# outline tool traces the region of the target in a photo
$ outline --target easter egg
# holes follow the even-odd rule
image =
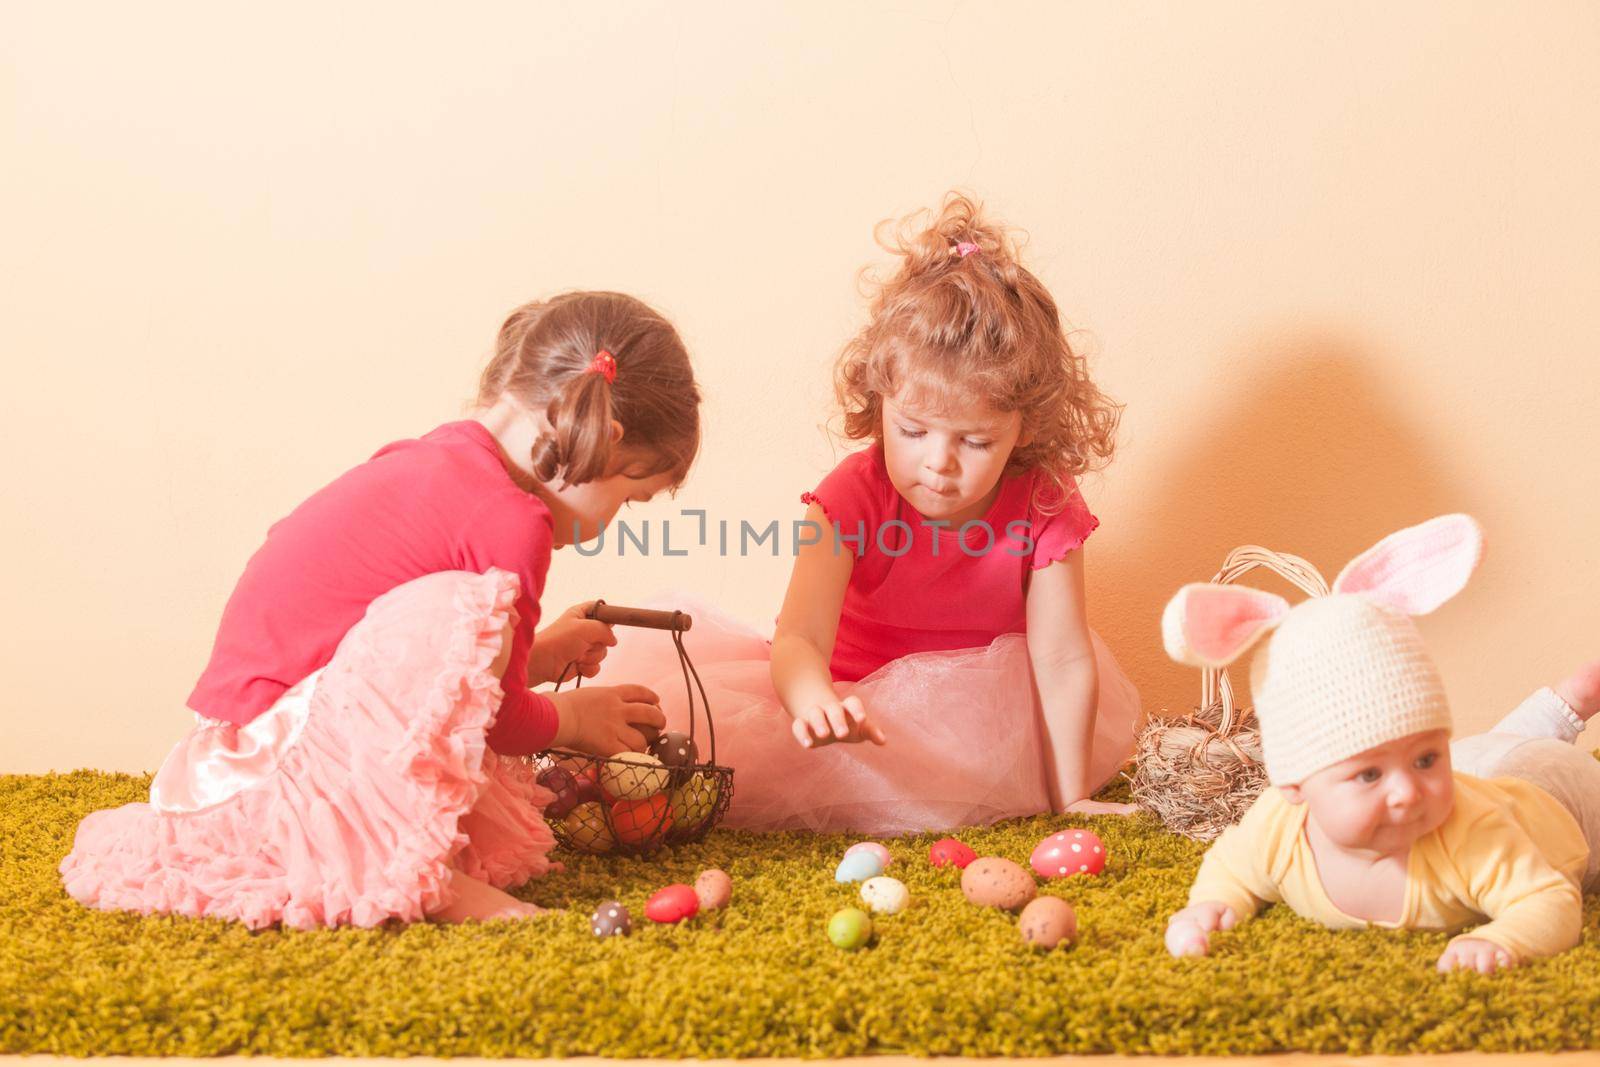
[[[611,757],[601,768],[599,783],[607,798],[614,801],[639,799],[664,792],[670,781],[670,773],[655,757],[646,753],[624,752]]]
[[[559,766],[545,769],[536,777],[536,782],[555,795],[544,811],[546,819],[562,819],[579,804],[600,799],[600,791],[593,781],[586,777],[580,777]]]
[[[1031,854],[1030,864],[1035,872],[1046,879],[1081,874],[1096,874],[1103,870],[1106,858],[1105,847],[1100,838],[1089,830],[1069,829],[1051,835],[1040,841]]]
[[[545,817],[551,819],[559,819],[565,816],[577,802],[575,798],[576,780],[570,772],[560,767],[552,766],[538,773],[535,780],[538,785],[550,791],[554,796],[545,809]]]
[[[696,829],[715,812],[719,789],[719,780],[715,775],[704,772],[697,772],[671,791],[670,797],[673,825],[683,829]]]
[[[685,733],[678,731],[668,731],[659,735],[648,747],[647,752],[656,757],[661,764],[670,769],[679,769],[694,766],[698,761],[698,751],[695,742]]]
[[[731,899],[732,886],[730,877],[726,872],[719,869],[708,869],[697,877],[694,888],[701,910],[716,910],[727,906]]]
[[[857,852],[844,856],[836,869],[835,877],[837,882],[846,883],[861,881],[883,874],[883,866],[877,855],[871,852]]]
[[[887,915],[897,914],[908,905],[910,898],[908,888],[900,881],[892,877],[878,876],[867,879],[862,885],[859,895],[872,912]]]
[[[634,800],[621,800],[612,805],[610,811],[612,831],[617,841],[635,847],[640,847],[653,842],[671,826],[672,822],[668,798],[664,795],[658,794]]]
[[[646,917],[657,923],[676,923],[692,917],[699,912],[699,902],[694,888],[685,884],[677,883],[665,887],[655,892],[647,901],[644,911]]]
[[[871,939],[873,930],[872,921],[869,915],[858,908],[843,908],[831,917],[827,925],[827,936],[836,947],[848,951],[854,951],[866,945]]]
[[[579,755],[562,756],[555,761],[555,767],[566,771],[576,778],[588,778],[597,781],[597,771],[595,760],[591,757]]]
[[[997,857],[983,857],[973,861],[965,868],[961,880],[962,892],[971,903],[1015,911],[1036,896],[1036,888],[1033,878],[1019,865],[1010,860]]]
[[[571,847],[584,852],[599,854],[609,852],[615,844],[615,839],[606,821],[602,805],[597,801],[590,801],[578,805],[561,820],[561,824]]]
[[[930,847],[929,856],[930,863],[935,867],[954,866],[964,870],[976,857],[976,853],[967,845],[953,838],[945,838],[936,842]]]
[[[1043,896],[1033,900],[1024,907],[1019,918],[1018,927],[1023,941],[1031,946],[1046,949],[1052,949],[1063,943],[1069,944],[1075,940],[1077,931],[1075,911],[1068,902],[1057,897]]]
[[[891,864],[893,859],[887,848],[878,842],[870,841],[865,841],[850,846],[843,855],[847,857],[858,852],[868,852],[878,857],[881,867],[886,870]]]
[[[608,901],[601,904],[590,917],[591,932],[597,937],[628,936],[632,931],[631,917],[627,909],[618,901]]]

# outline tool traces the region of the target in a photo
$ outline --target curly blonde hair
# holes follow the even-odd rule
[[[882,247],[903,258],[888,280],[866,279],[870,300],[868,324],[844,346],[835,367],[835,389],[843,414],[844,435],[851,440],[882,439],[882,401],[907,389],[910,401],[945,411],[980,399],[1001,412],[1020,412],[1027,443],[1014,448],[1007,471],[1039,470],[1057,491],[1038,503],[1046,511],[1063,506],[1073,478],[1109,463],[1122,407],[1104,396],[1089,376],[1085,360],[1070,346],[1054,301],[1040,280],[1019,263],[1016,242],[1003,225],[985,215],[980,203],[961,193],[951,192],[936,212],[921,211],[879,224],[875,236]]]

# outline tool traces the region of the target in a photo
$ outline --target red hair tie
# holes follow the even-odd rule
[[[607,350],[601,349],[586,368],[586,372],[592,372],[601,373],[605,378],[608,384],[614,384],[617,374],[617,364],[614,356]]]

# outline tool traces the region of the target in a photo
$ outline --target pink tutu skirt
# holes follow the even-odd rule
[[[372,927],[390,919],[414,921],[450,902],[452,867],[505,889],[548,871],[553,838],[539,811],[552,799],[523,761],[492,754],[484,739],[504,694],[492,669],[518,592],[517,576],[493,568],[486,573],[446,572],[421,577],[379,597],[343,639],[329,664],[283,695],[267,712],[243,727],[204,719],[173,749],[153,782],[151,801],[93,813],[80,823],[73,850],[59,866],[67,891],[83,904],[100,909],[235,919],[254,929],[277,924],[302,929],[341,925]]]
[[[792,736],[792,719],[779,702],[770,680],[770,642],[755,630],[689,596],[658,598],[648,606],[688,611],[694,622],[683,642],[706,689],[715,726],[716,762],[734,769],[733,798],[723,825],[752,831],[800,830],[894,835],[990,823],[1049,810],[1041,723],[1023,634],[1002,635],[986,648],[913,654],[887,664],[858,682],[835,684],[840,695],[859,694],[889,743],[834,744],[807,751]],[[688,730],[685,687],[671,639],[659,631],[617,627],[617,641],[594,684],[639,683],[660,694],[670,729]],[[1132,753],[1142,716],[1138,692],[1096,634],[1093,642],[1099,670],[1099,706],[1089,769],[1096,787],[1110,781]],[[695,738],[702,759],[710,759],[711,747],[703,717],[696,723]]]

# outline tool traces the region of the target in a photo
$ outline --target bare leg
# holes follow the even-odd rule
[[[429,914],[428,918],[438,922],[457,923],[471,920],[482,921],[511,920],[531,918],[544,914],[546,909],[518,900],[506,893],[459,871],[452,871],[451,888],[456,898],[449,904]]]
[[[1600,660],[1595,660],[1582,666],[1566,679],[1552,687],[1582,721],[1586,722],[1600,710]]]

